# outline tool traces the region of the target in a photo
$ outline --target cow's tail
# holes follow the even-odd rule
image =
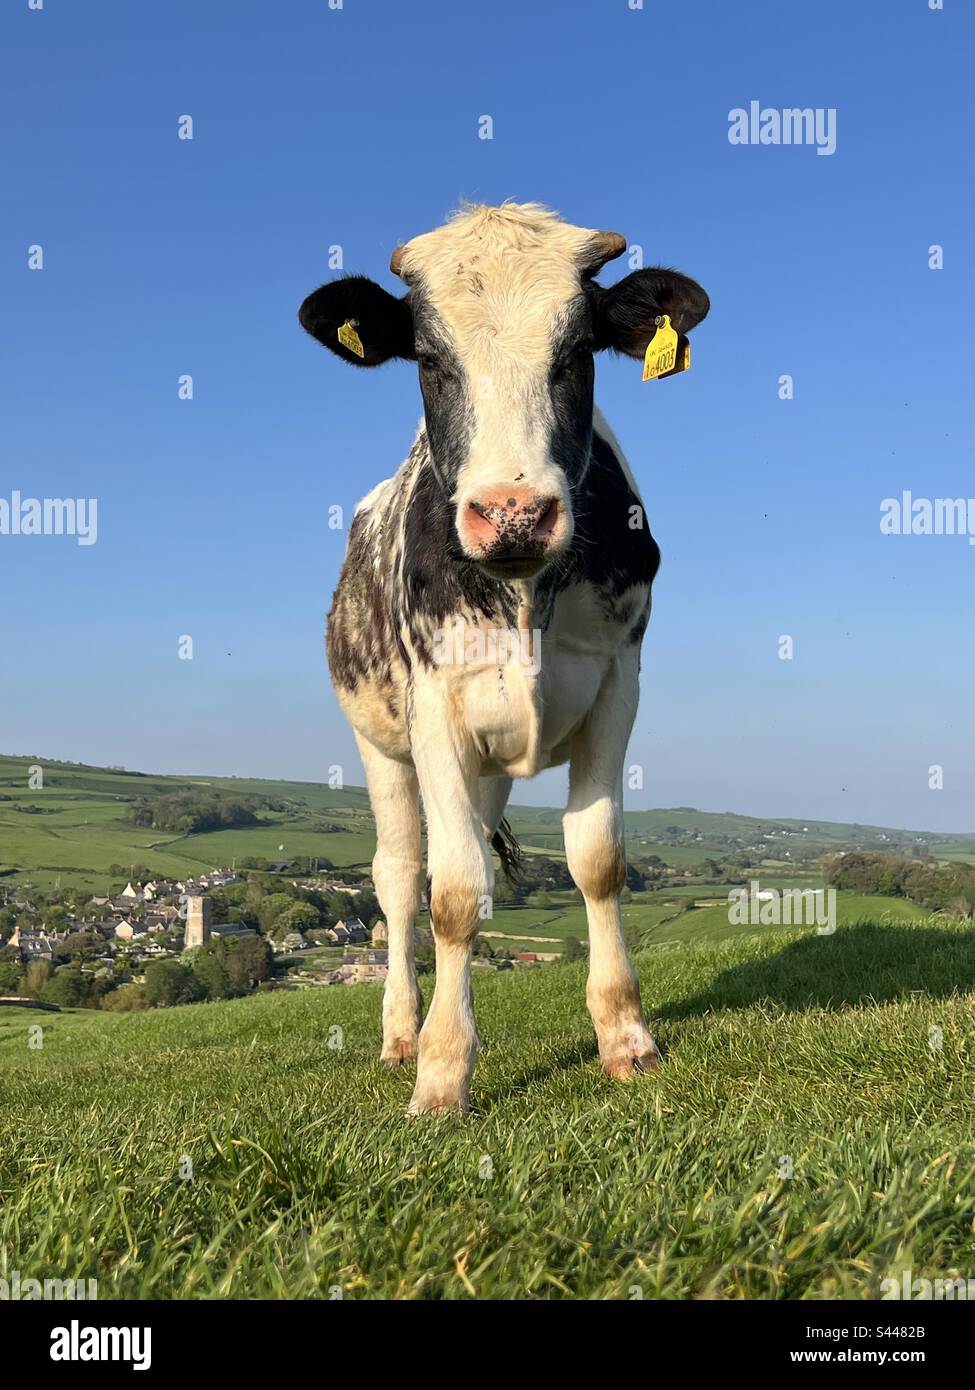
[[[521,848],[507,820],[502,818],[491,840],[491,844],[500,861],[501,867],[508,882],[514,885],[521,883],[524,858]]]

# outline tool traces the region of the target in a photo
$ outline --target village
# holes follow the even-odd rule
[[[230,954],[243,945],[252,961],[264,957],[266,965],[252,969],[252,988],[303,989],[384,981],[388,970],[387,930],[369,879],[353,881],[321,873],[303,873],[294,860],[265,863],[257,870],[223,867],[186,879],[132,878],[119,892],[70,901],[71,895],[30,893],[28,885],[4,891],[0,902],[0,1004],[33,993],[40,999],[74,1000],[50,983],[69,971],[74,984],[86,979],[85,1003],[97,998],[101,1007],[116,1007],[121,999],[106,1004],[103,998],[124,985],[144,987],[156,962],[179,962],[189,973],[201,951]],[[480,969],[504,970],[533,967],[553,957],[530,951],[508,952],[485,945],[473,963]],[[433,946],[429,925],[416,926],[417,954],[432,966]]]
[[[262,935],[259,927],[240,920],[216,922],[212,910],[214,890],[221,890],[247,881],[233,869],[223,868],[185,880],[152,879],[128,884],[115,896],[94,896],[54,926],[48,926],[43,910],[22,893],[8,893],[2,906],[15,908],[21,914],[3,948],[18,951],[25,966],[35,961],[55,962],[72,935],[97,933],[102,939],[103,955],[97,958],[104,965],[121,958],[133,965],[178,956],[215,938],[243,938]],[[387,953],[379,948],[386,940],[385,924],[378,922],[370,930],[357,916],[320,928],[311,942],[300,930],[291,931],[270,940],[271,950],[280,957],[326,944],[349,948],[369,946],[361,961],[358,953],[347,949],[341,969],[330,972],[330,984],[384,977]],[[372,886],[368,883],[347,883],[340,880],[318,878],[307,880],[290,879],[292,888],[353,896]],[[284,878],[292,864],[284,860],[268,865],[268,871]],[[24,917],[41,919],[25,926]]]

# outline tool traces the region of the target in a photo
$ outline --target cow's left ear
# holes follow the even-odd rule
[[[678,335],[685,335],[704,319],[710,308],[709,296],[698,283],[679,272],[663,268],[647,268],[632,273],[613,286],[599,291],[594,308],[594,336],[596,348],[609,348],[641,359],[656,331],[655,319],[666,313]]]
[[[415,359],[413,316],[407,298],[396,298],[368,277],[351,275],[322,286],[307,297],[299,309],[299,321],[305,330],[344,360],[358,366],[376,366],[394,357]]]

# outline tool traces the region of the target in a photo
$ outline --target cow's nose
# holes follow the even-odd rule
[[[556,497],[539,495],[518,489],[506,489],[485,494],[468,502],[461,520],[462,538],[472,547],[488,554],[502,551],[513,556],[520,554],[541,554],[552,541],[559,527],[560,503]]]

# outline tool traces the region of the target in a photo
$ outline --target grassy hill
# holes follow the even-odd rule
[[[0,884],[30,882],[36,887],[70,886],[101,894],[122,885],[109,867],[143,863],[153,874],[182,877],[250,856],[278,859],[301,855],[326,857],[337,867],[369,868],[374,850],[374,826],[365,789],[350,787],[340,791],[317,784],[238,778],[161,776],[24,757],[0,756]],[[777,821],[679,808],[626,812],[628,843],[633,854],[655,854],[668,864],[684,865],[746,847],[758,848],[770,882],[776,871],[789,873],[789,862],[839,848],[868,848],[908,854],[920,848],[941,858],[975,859],[975,835],[941,836],[931,833],[824,822]],[[202,789],[281,803],[282,810],[259,809],[260,825],[185,835],[140,828],[126,822],[127,809],[139,797]],[[508,817],[527,852],[562,856],[561,809],[512,806]],[[30,767],[43,767],[43,788],[28,785]]]
[[[476,1071],[471,1117],[404,1118],[412,1078],[378,1066],[380,991],[373,986],[271,995],[129,1016],[0,1009],[0,1261],[39,1277],[98,1277],[100,1297],[326,1298],[338,1286],[345,1298],[627,1299],[635,1297],[877,1298],[880,1278],[909,1267],[917,1278],[975,1269],[975,1157],[971,1068],[975,1046],[975,933],[970,927],[934,920],[841,928],[833,937],[774,931],[692,946],[658,945],[637,956],[644,992],[666,1060],[662,1072],[621,1087],[602,1077],[585,1008],[583,966],[567,965],[521,974],[475,974],[477,1013],[486,1046]],[[27,1028],[43,1026],[43,1048],[29,1049]]]
[[[165,777],[24,758],[2,757],[0,761],[0,827],[0,871],[9,883],[28,880],[37,887],[68,886],[104,893],[119,879],[109,873],[110,865],[145,864],[153,874],[182,877],[229,864],[235,857],[260,856],[271,860],[299,855],[328,857],[335,865],[368,868],[374,851],[374,827],[365,789],[332,790],[322,785],[229,778]],[[127,808],[138,798],[202,789],[286,803],[282,811],[259,810],[261,825],[189,835],[140,828],[126,822]],[[33,763],[43,766],[43,788],[30,789],[27,770]],[[323,823],[342,827],[332,832],[322,830]]]

